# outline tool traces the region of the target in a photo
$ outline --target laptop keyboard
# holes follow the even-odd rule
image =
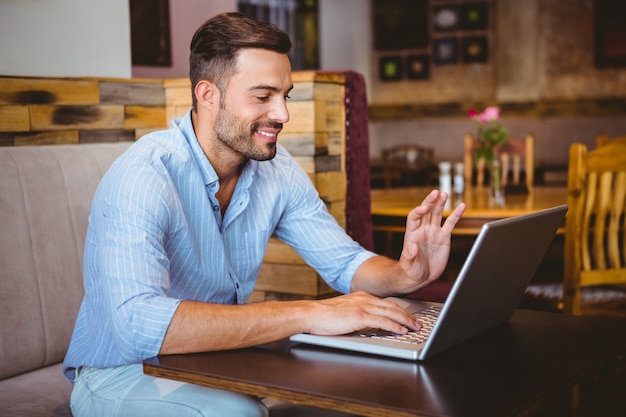
[[[419,311],[413,314],[415,316],[421,321],[422,326],[420,331],[409,331],[406,335],[402,335],[387,331],[381,330],[369,330],[358,334],[359,337],[367,337],[375,339],[381,339],[416,345],[425,342],[430,334],[439,316],[441,309],[439,306],[430,306],[427,308]]]

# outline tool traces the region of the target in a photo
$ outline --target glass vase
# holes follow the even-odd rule
[[[488,163],[490,178],[489,189],[490,195],[490,207],[497,208],[504,207],[505,203],[505,199],[504,188],[502,184],[502,171],[500,162],[498,158],[494,158],[493,160]]]

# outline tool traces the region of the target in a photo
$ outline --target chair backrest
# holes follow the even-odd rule
[[[612,142],[589,152],[585,144],[573,143],[570,149],[568,179],[568,201],[569,209],[566,219],[566,226],[564,264],[564,312],[581,314],[581,287],[597,285],[626,284],[625,208],[626,204],[626,143]]]
[[[534,179],[534,160],[535,138],[533,134],[529,132],[524,139],[509,137],[506,145],[501,146],[498,151],[502,168],[502,185],[506,186],[511,176],[511,184],[516,185],[521,185],[521,173],[522,159],[524,162],[524,173],[525,179],[524,183],[529,191],[532,190]],[[464,140],[464,175],[466,184],[476,184],[478,187],[484,185],[485,179],[485,160],[476,161],[475,156],[475,150],[476,144],[473,135],[467,134]],[[474,174],[476,170],[476,181],[473,180]]]
[[[624,144],[626,144],[626,135],[621,135],[613,137],[609,137],[606,133],[600,133],[596,138],[596,147],[604,146],[605,145],[609,143],[618,142]]]
[[[430,169],[433,164],[434,154],[433,149],[424,147],[416,144],[400,144],[382,150],[381,157],[385,187],[388,188],[395,186],[412,185],[424,185],[428,183]]]

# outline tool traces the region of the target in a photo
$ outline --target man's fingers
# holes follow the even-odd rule
[[[446,219],[443,225],[443,227],[447,232],[451,233],[453,229],[457,223],[460,219],[466,207],[464,203],[460,203],[450,215]]]
[[[448,197],[446,193],[441,193],[437,190],[432,190],[426,197],[421,204],[412,210],[407,217],[407,225],[411,230],[416,228],[421,225],[431,223],[437,226],[441,225],[445,203]]]
[[[385,304],[374,305],[369,313],[375,316],[375,320],[383,319],[384,324],[386,320],[392,321],[392,327],[397,329],[399,324],[404,329],[417,330],[420,328],[420,324],[414,316],[409,313],[403,308],[396,303],[386,300],[381,300]],[[385,330],[396,331],[392,329],[387,328]]]
[[[360,323],[356,326],[359,328],[378,328],[389,331],[403,334],[410,330],[418,330],[420,327],[420,323],[402,307],[391,301],[375,297],[366,293],[360,292],[323,301],[324,304],[332,304],[332,308],[339,308],[346,307],[346,312],[353,311],[354,317],[343,317],[347,320],[356,318]],[[353,315],[350,312],[345,314]]]

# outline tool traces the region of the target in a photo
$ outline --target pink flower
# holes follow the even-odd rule
[[[499,116],[499,108],[494,106],[490,107],[487,107],[483,113],[479,115],[479,118],[481,122],[487,122],[493,120],[498,120]]]
[[[468,113],[469,118],[478,123],[478,131],[475,139],[477,144],[476,153],[477,158],[483,157],[488,161],[492,161],[497,155],[498,147],[507,143],[508,132],[506,128],[502,126],[498,123],[499,115],[499,107],[491,106],[486,108],[480,115],[476,110],[471,109]]]

